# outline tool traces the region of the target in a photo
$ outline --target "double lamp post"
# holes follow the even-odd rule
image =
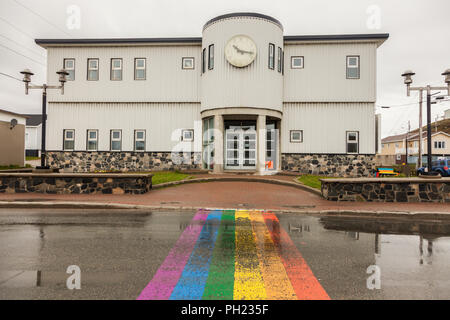
[[[38,169],[47,169],[51,168],[46,164],[46,122],[47,116],[46,111],[47,89],[60,89],[63,96],[64,92],[64,85],[67,80],[68,73],[64,68],[56,72],[59,76],[60,86],[49,86],[45,84],[39,86],[37,85],[30,85],[31,80],[31,76],[35,74],[28,69],[24,70],[19,73],[23,74],[23,80],[22,80],[25,84],[25,94],[28,94],[29,89],[42,89],[42,120],[41,143],[41,165],[35,168]]]
[[[425,90],[427,94],[427,171],[430,175],[432,171],[432,152],[431,129],[431,99],[432,91],[439,90],[447,90],[447,95],[450,95],[450,68],[441,74],[445,77],[445,82],[448,86],[438,87],[434,87],[429,85],[422,87],[411,87],[412,82],[412,76],[416,74],[409,70],[404,72],[402,75],[404,78],[404,82],[407,87],[407,96],[410,96],[410,91],[419,91],[419,132],[419,165],[422,161],[422,95]]]

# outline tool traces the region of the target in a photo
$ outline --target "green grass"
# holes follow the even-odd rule
[[[17,169],[27,168],[31,168],[31,165],[27,164],[26,163],[25,167],[22,167],[17,165],[1,166],[0,165],[0,170],[4,170]]]
[[[41,158],[40,157],[30,156],[26,156],[26,161],[35,160],[40,160]]]
[[[189,178],[189,174],[185,174],[175,171],[168,171],[166,172],[152,172],[153,175],[152,180],[152,184],[155,185],[174,181],[178,181],[183,180]]]
[[[303,175],[296,179],[300,182],[306,185],[307,186],[317,189],[321,190],[321,181],[318,179],[322,179],[333,178],[333,177],[320,176],[314,175]]]

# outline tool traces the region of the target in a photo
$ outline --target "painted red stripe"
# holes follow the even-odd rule
[[[268,229],[270,233],[274,244],[281,258],[283,264],[296,294],[299,300],[330,300],[330,298],[309,267],[299,251],[286,232],[281,226],[277,217],[272,213],[264,213],[263,216]]]

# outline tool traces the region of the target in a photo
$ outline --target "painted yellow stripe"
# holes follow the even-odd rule
[[[277,250],[274,245],[272,239],[261,212],[259,211],[252,211],[250,214],[251,221],[256,241],[257,252],[261,271],[265,286],[267,299],[274,300],[296,300],[297,296],[292,286],[283,264]]]
[[[248,210],[240,210],[235,212],[235,235],[236,239],[235,266],[235,279],[233,297],[236,300],[257,300],[266,299],[266,292],[263,279],[261,274],[255,239],[253,234],[251,222]]]

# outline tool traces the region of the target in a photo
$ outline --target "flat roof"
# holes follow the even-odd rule
[[[92,45],[119,44],[123,45],[130,44],[143,44],[150,43],[148,44],[160,43],[171,44],[169,43],[178,44],[184,43],[197,44],[202,44],[202,37],[173,37],[171,38],[85,38],[69,39],[71,38],[63,39],[35,39],[35,43],[43,47],[46,47],[54,45],[58,46],[65,45]],[[284,36],[284,42],[298,42],[321,41],[330,41],[375,40],[385,40],[389,37],[389,33],[384,33],[380,34],[346,34],[324,35],[292,35]]]
[[[203,30],[211,24],[217,21],[224,19],[236,17],[255,17],[265,19],[273,22],[278,25],[282,30],[283,28],[281,22],[274,18],[270,16],[258,13],[250,12],[236,12],[238,13],[234,13],[224,14],[211,19],[204,24],[203,29]]]

